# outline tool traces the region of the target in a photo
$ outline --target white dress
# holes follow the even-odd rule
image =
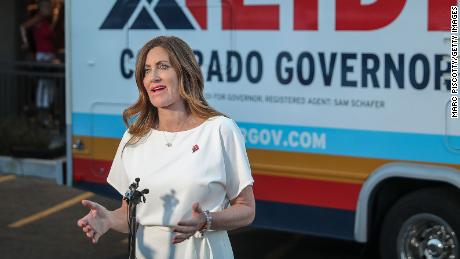
[[[136,177],[140,178],[139,190],[148,188],[149,192],[146,196],[146,203],[140,203],[137,208],[137,216],[140,226],[137,232],[136,247],[136,258],[163,258],[167,259],[178,258],[190,259],[195,258],[215,258],[222,259],[234,257],[226,231],[209,231],[203,238],[197,234],[185,241],[176,245],[172,244],[173,234],[170,227],[175,226],[181,220],[191,218],[192,203],[199,202],[202,208],[214,212],[224,210],[229,204],[229,200],[236,198],[243,188],[253,183],[243,137],[234,121],[223,116],[216,116],[205,121],[200,125],[192,129],[175,133],[160,131],[153,129],[135,145],[127,146],[122,153],[123,147],[131,135],[126,131],[123,136],[112,164],[107,181],[123,196]],[[167,147],[166,142],[172,142],[172,147]]]

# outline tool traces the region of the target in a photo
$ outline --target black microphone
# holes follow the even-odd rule
[[[140,178],[135,178],[135,182],[129,185],[129,190],[126,191],[124,199],[129,203],[131,202],[135,202],[137,205],[140,201],[139,200],[142,196],[142,200],[144,201],[145,204],[145,199],[144,194],[148,194],[149,192],[148,188],[141,191],[136,190],[139,186]]]
[[[145,190],[139,191],[135,190],[132,195],[131,198],[132,201],[137,201],[137,199],[142,198],[142,199],[145,204],[145,199],[144,194],[148,194],[149,192],[149,190],[147,189],[143,189]],[[137,203],[139,203],[138,201]]]
[[[129,189],[126,193],[124,198],[127,202],[129,207],[128,210],[128,220],[129,234],[128,245],[129,259],[134,259],[136,258],[135,254],[135,250],[136,234],[138,224],[136,218],[136,205],[140,203],[141,201],[145,203],[146,201],[144,194],[148,194],[150,190],[146,189],[139,191],[138,190],[140,178],[135,178],[135,182],[133,182],[129,187]]]

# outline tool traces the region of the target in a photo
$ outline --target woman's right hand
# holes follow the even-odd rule
[[[90,209],[90,211],[87,215],[82,218],[78,220],[77,225],[82,228],[83,231],[89,239],[91,239],[93,243],[97,243],[100,237],[110,229],[110,219],[111,215],[109,211],[104,207],[98,203],[87,200],[82,200],[82,205]]]

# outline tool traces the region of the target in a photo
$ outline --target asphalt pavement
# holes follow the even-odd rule
[[[115,209],[119,207],[120,201],[83,190],[59,185],[52,181],[39,178],[0,174],[0,197],[2,201],[0,205],[0,258],[6,259],[35,258],[63,258],[67,259],[80,258],[102,258],[115,259],[128,258],[127,247],[127,235],[110,231],[101,238],[97,245],[91,244],[76,224],[77,220],[89,211],[80,204],[81,199],[89,199],[103,204],[109,209]],[[270,259],[293,258],[332,259],[364,259],[362,246],[352,242],[333,240],[283,232],[246,227],[229,233],[236,259]]]

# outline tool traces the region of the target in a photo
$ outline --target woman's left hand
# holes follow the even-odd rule
[[[194,203],[192,206],[192,218],[189,220],[183,220],[179,222],[177,226],[173,228],[173,232],[179,233],[173,237],[172,243],[175,244],[182,242],[187,239],[193,235],[198,231],[201,230],[206,223],[206,218],[203,213],[203,211],[199,203]]]

